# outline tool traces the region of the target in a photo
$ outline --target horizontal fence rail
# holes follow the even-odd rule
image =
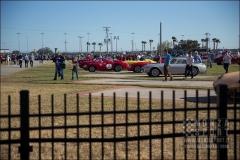
[[[136,101],[137,109],[133,110],[129,110],[129,104],[128,93],[126,93],[124,110],[117,110],[117,98],[115,92],[113,95],[113,101],[112,110],[105,110],[104,105],[104,97],[102,93],[100,111],[93,111],[92,95],[89,93],[89,111],[80,111],[80,96],[76,93],[76,112],[67,112],[67,94],[64,95],[63,106],[63,112],[55,113],[54,96],[51,97],[51,113],[42,113],[41,96],[38,96],[38,114],[30,113],[29,95],[29,91],[20,91],[20,114],[11,114],[11,97],[8,95],[8,114],[0,114],[0,122],[7,122],[7,127],[0,126],[0,133],[8,134],[7,138],[0,138],[0,159],[19,159],[23,160],[34,159],[45,159],[48,153],[48,159],[148,159],[231,159],[240,159],[239,151],[240,147],[240,107],[235,96],[232,106],[227,106],[227,101],[226,96],[227,90],[226,86],[219,86],[217,89],[217,104],[214,108],[210,106],[210,90],[207,91],[208,102],[206,107],[199,106],[198,97],[198,90],[196,90],[196,100],[195,107],[187,108],[187,91],[184,92],[184,108],[177,108],[175,100],[175,90],[173,93],[172,107],[168,108],[164,107],[164,94],[161,90],[160,99],[160,105],[158,109],[154,108],[150,91],[149,94],[149,105],[148,109],[140,109],[140,94],[138,91]],[[20,126],[11,126],[13,120],[20,120]],[[68,124],[68,120],[74,118],[76,122],[75,125]],[[188,119],[188,113],[195,113],[194,119]],[[19,138],[14,139],[10,137],[16,133],[20,134]],[[62,119],[63,123],[60,125],[56,125],[57,119]],[[41,123],[46,119],[50,124],[46,126]],[[30,126],[32,120],[36,121],[37,126]],[[206,113],[204,118],[200,117],[203,112]],[[84,124],[80,123],[81,120],[86,122]],[[182,118],[177,118],[180,113]],[[147,115],[143,120],[142,115]],[[228,118],[228,112],[232,117]],[[58,131],[62,136],[58,137]],[[98,119],[97,124],[94,118]],[[171,120],[165,120],[166,117]],[[70,134],[75,136],[69,136]]]

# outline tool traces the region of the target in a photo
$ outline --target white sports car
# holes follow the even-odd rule
[[[171,74],[180,75],[184,75],[185,73],[186,61],[186,57],[173,57],[170,62],[170,72]],[[163,68],[164,64],[162,63],[158,63],[156,64],[149,64],[142,67],[142,70],[148,75],[152,77],[157,77],[161,74],[164,74],[164,72]],[[195,77],[198,73],[202,73],[206,72],[206,65],[202,63],[194,63],[193,66],[193,74]]]

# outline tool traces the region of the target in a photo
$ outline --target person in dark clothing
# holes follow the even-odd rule
[[[55,75],[53,80],[57,80],[57,74],[60,78],[61,76],[61,80],[64,80],[64,74],[65,64],[66,66],[65,62],[65,58],[60,54],[62,53],[58,53],[53,59],[53,61],[55,64]]]
[[[22,68],[22,63],[23,57],[21,53],[18,57],[18,61],[19,61],[20,68]]]

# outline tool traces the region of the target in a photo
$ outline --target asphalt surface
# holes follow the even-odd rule
[[[103,77],[96,80],[80,81],[74,81],[78,83],[109,84],[116,84],[116,87],[111,89],[91,91],[83,93],[81,95],[87,95],[90,93],[94,96],[101,96],[102,92],[105,97],[112,97],[115,92],[117,97],[126,97],[126,92],[129,98],[137,98],[137,93],[140,92],[140,98],[149,99],[150,93],[152,99],[160,99],[162,91],[164,94],[164,99],[172,100],[173,94],[173,90],[175,95],[175,100],[184,100],[184,89],[179,89],[157,88],[151,88],[132,86],[131,85],[141,84],[162,85],[188,86],[212,87],[213,82],[203,81],[188,81],[178,80],[183,78],[183,76],[174,76],[174,80],[165,82],[154,80],[136,80],[136,77],[145,77],[148,75],[144,74],[135,74],[133,73],[121,74],[113,72],[92,74],[85,75],[83,76],[90,77]],[[17,72],[27,69],[29,69],[24,67],[24,62],[23,64],[23,68],[20,68],[19,65],[15,66],[11,65],[7,66],[5,65],[1,65],[1,77],[12,73]],[[187,93],[186,100],[192,102],[196,102],[196,89],[186,89]],[[198,101],[204,103],[208,101],[207,95],[207,90],[198,90],[198,94],[199,96]],[[214,91],[210,90],[210,103],[216,103],[216,95]],[[53,63],[50,61],[44,61],[43,64],[38,61],[34,61],[34,67],[36,66],[43,65],[47,63]],[[196,76],[195,79],[202,78],[206,78],[209,76]],[[120,78],[118,79],[111,79],[111,77]],[[120,79],[125,77],[129,79]],[[123,84],[129,86],[120,86]],[[131,79],[131,77],[135,77],[135,79]]]

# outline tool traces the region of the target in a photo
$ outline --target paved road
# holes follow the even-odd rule
[[[149,99],[149,93],[150,91],[153,99],[160,99],[162,90],[164,93],[164,99],[172,100],[173,94],[173,90],[175,90],[175,100],[184,100],[184,89],[177,89],[155,88],[150,88],[131,86],[133,84],[143,84],[160,85],[158,84],[165,85],[188,86],[198,86],[211,87],[213,82],[199,81],[179,81],[179,79],[182,79],[182,76],[175,76],[174,81],[165,82],[153,80],[134,80],[129,78],[134,77],[146,77],[146,74],[135,74],[131,73],[127,74],[121,74],[113,72],[92,74],[85,75],[83,76],[90,77],[108,77],[108,78],[103,78],[96,80],[80,81],[76,81],[76,83],[83,83],[114,84],[118,84],[117,86],[111,89],[96,91],[92,91],[92,96],[101,96],[102,92],[105,95],[103,96],[112,97],[115,92],[117,97],[125,97],[127,92],[129,98],[137,98],[137,92],[140,92],[140,98]],[[11,66],[1,65],[1,76],[28,69],[29,68],[21,68],[18,66],[9,65]],[[192,102],[196,101],[196,90],[192,89],[187,89],[187,100]],[[207,90],[199,90],[199,102],[203,102],[203,103],[207,102]],[[210,92],[210,99],[211,103],[216,103],[216,94],[212,89]],[[47,63],[51,63],[51,61],[44,61],[44,64],[38,62],[40,61],[34,61],[34,67],[36,66],[43,65]],[[114,76],[120,78],[118,79],[113,79],[109,78]],[[121,86],[121,84],[129,84],[129,86]],[[120,79],[122,77],[127,77],[130,79]],[[88,95],[89,93],[80,93],[83,95]],[[200,77],[204,79],[204,76]],[[201,78],[197,76],[196,78]]]
[[[0,65],[1,71],[1,76],[14,73],[17,72],[27,69],[29,68],[25,68],[25,64],[23,60],[23,64],[21,69],[19,65],[14,65],[16,66],[12,65],[8,65],[10,66],[5,65],[4,61],[3,64]],[[52,63],[52,61],[43,61],[43,63],[39,63],[39,61],[34,61],[33,66],[33,67],[46,64],[47,63]],[[28,67],[31,68],[30,65],[30,63]]]

